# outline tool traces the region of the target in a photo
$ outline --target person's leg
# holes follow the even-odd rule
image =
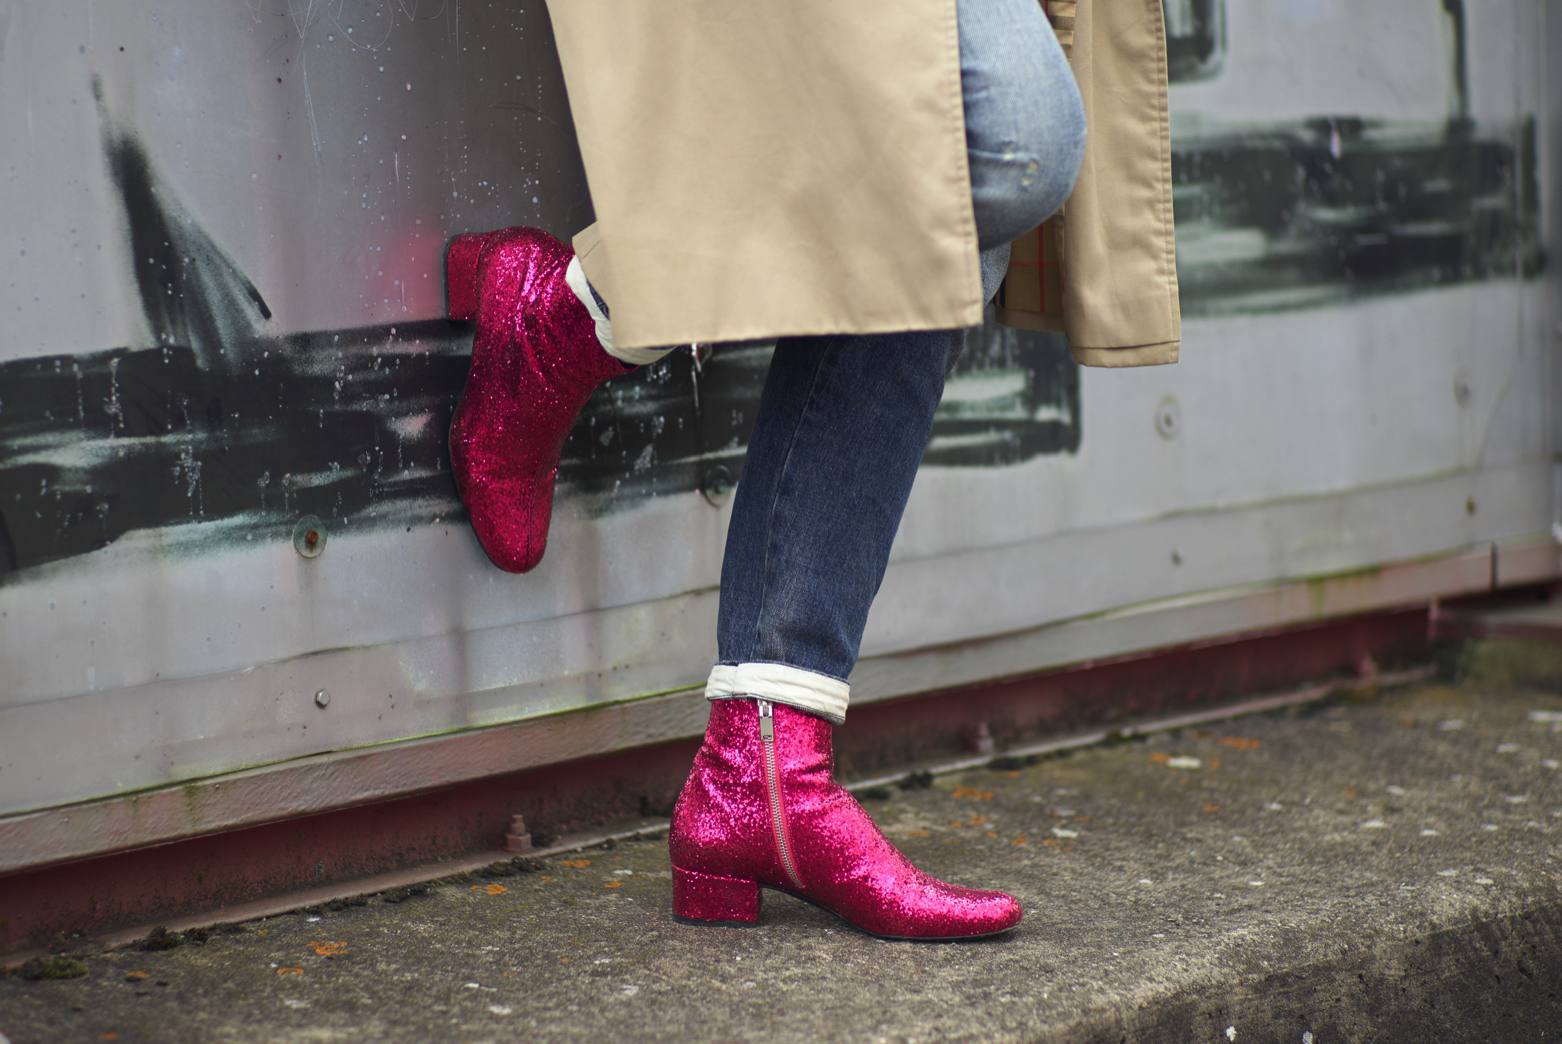
[[[928,331],[895,334],[782,339],[774,354],[734,506],[722,572],[717,665],[708,684],[709,696],[760,695],[841,721],[848,701],[847,676],[854,667],[870,604],[879,587],[953,358],[964,344],[965,331]],[[959,10],[974,205],[983,255],[984,290],[989,300],[1006,270],[1009,243],[1054,212],[1072,188],[1082,155],[1084,127],[1078,92],[1050,26],[1034,0],[962,0]]]
[[[1083,156],[1086,131],[1083,107],[1076,81],[1049,23],[1036,0],[961,0],[958,9],[967,145],[979,246],[983,250],[1002,249],[1056,211],[1072,190]]]
[[[718,667],[711,676],[710,695],[758,694],[841,721],[847,706],[846,678],[855,662],[868,608],[878,588],[942,390],[949,358],[963,337],[960,331],[931,331],[877,336],[794,338],[778,344],[772,360],[733,509],[722,572],[718,630]]]
[[[919,870],[885,838],[859,804],[833,780],[832,723],[844,720],[849,694],[847,682],[953,359],[967,331],[945,330],[870,336],[783,338],[773,355],[733,512],[722,571],[717,663],[706,689],[712,703],[706,737],[675,807],[669,837],[676,917],[706,923],[757,921],[761,885],[800,894],[875,935],[928,939],[968,938],[1010,930],[1022,917],[1012,896],[947,884]],[[990,297],[1006,267],[1009,240],[1043,220],[1063,200],[1077,172],[1081,117],[1073,87],[1052,97],[1060,69],[1008,56],[1008,50],[1062,58],[1033,0],[962,0],[960,5],[974,193],[985,287]]]

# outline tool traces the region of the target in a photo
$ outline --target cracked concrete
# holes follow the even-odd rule
[[[793,898],[767,892],[760,926],[703,929],[673,922],[664,838],[632,841],[405,893],[257,921],[164,949],[82,954],[86,976],[65,980],[0,980],[0,1033],[12,1041],[191,1039],[245,1041],[582,1039],[1145,1040],[1562,1040],[1562,687],[1503,681],[1426,686],[1090,749],[1029,764],[1006,761],[910,789],[886,788],[864,802],[889,835],[925,868],[962,883],[1008,888],[1023,900],[1027,917],[1015,934],[990,942],[933,945],[874,941]]]

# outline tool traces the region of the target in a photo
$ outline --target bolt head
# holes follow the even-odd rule
[[[328,532],[322,520],[313,516],[305,516],[297,521],[293,529],[292,538],[295,549],[303,558],[315,558],[322,554],[328,541]]]
[[[1157,406],[1155,421],[1157,431],[1162,438],[1169,440],[1175,439],[1179,434],[1181,425],[1180,406],[1175,398],[1168,395]]]
[[[735,485],[731,472],[723,465],[713,465],[703,474],[701,482],[701,495],[713,506],[721,506],[730,495]]]
[[[319,708],[324,709],[329,705],[331,697],[327,690],[322,689],[317,691],[314,697],[314,702]]]

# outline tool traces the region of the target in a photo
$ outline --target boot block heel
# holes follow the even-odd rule
[[[447,314],[451,320],[469,321],[475,318],[478,305],[478,265],[482,249],[490,238],[489,234],[466,234],[455,236],[446,249]]]
[[[757,882],[685,870],[674,866],[672,870],[674,895],[673,900],[674,917],[682,921],[701,924],[730,924],[749,925],[757,923],[760,904],[760,889]]]

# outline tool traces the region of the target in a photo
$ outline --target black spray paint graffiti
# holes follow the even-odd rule
[[[296,517],[313,513],[343,528],[414,525],[459,515],[444,447],[451,409],[465,376],[470,330],[441,320],[280,336],[268,331],[269,309],[252,283],[186,212],[135,141],[104,118],[107,163],[123,204],[141,307],[156,346],[0,362],[0,584],[32,567],[88,553],[136,532],[156,532],[159,550],[188,550],[287,538]],[[701,363],[685,351],[607,386],[591,401],[565,448],[560,486],[595,512],[631,506],[645,496],[727,488],[738,475],[769,358],[769,348],[738,347],[716,351]],[[926,459],[937,466],[994,466],[1078,448],[1080,379],[1059,339],[992,328],[976,339],[953,376]]]
[[[177,550],[286,539],[297,516],[314,513],[345,529],[421,524],[458,515],[443,448],[451,405],[464,377],[469,332],[441,320],[280,336],[269,331],[269,312],[255,287],[177,202],[136,143],[104,117],[107,161],[123,202],[140,298],[152,346],[0,362],[0,583],[15,581],[30,568],[78,556],[137,532],[155,533],[157,548]],[[1183,308],[1190,316],[1273,311],[1440,284],[1537,273],[1542,265],[1533,118],[1508,128],[1473,124],[1464,98],[1446,121],[1411,124],[1337,117],[1181,135],[1173,144]],[[746,347],[719,350],[700,364],[686,351],[602,389],[568,442],[560,475],[567,495],[597,512],[635,504],[645,496],[722,488],[738,474],[769,351]],[[927,460],[934,465],[990,467],[1078,449],[1081,437],[1079,375],[1058,338],[999,329],[989,323],[961,360],[938,417]],[[1176,0],[1167,7],[1174,75],[1194,79],[1218,74],[1227,48],[1220,0]],[[1457,0],[1442,0],[1460,30],[1454,60],[1464,89],[1462,10]]]
[[[215,371],[229,368],[228,348],[254,339],[273,315],[259,292],[238,266],[160,186],[142,149],[133,138],[117,130],[106,113],[101,81],[93,81],[93,90],[105,136],[105,152],[110,174],[123,199],[135,282],[144,317],[156,344],[191,346],[202,369]]]
[[[1455,99],[1445,119],[1421,121],[1367,120],[1348,115],[1227,128],[1206,126],[1174,134],[1174,201],[1178,235],[1178,268],[1184,311],[1188,315],[1225,315],[1324,305],[1367,296],[1505,276],[1533,276],[1543,268],[1535,119],[1529,116],[1509,126],[1476,124],[1470,117],[1467,21],[1463,0],[1437,0],[1429,5],[1448,23],[1451,42],[1446,61]],[[1223,0],[1165,0],[1172,79],[1206,80],[1222,71],[1228,48]]]
[[[1178,267],[1186,315],[1221,315],[1323,305],[1366,296],[1504,276],[1533,276],[1542,270],[1535,122],[1530,119],[1509,130],[1479,129],[1460,122],[1414,125],[1343,118],[1321,119],[1294,124],[1203,135],[1177,145],[1174,164],[1174,200],[1179,239]]]

